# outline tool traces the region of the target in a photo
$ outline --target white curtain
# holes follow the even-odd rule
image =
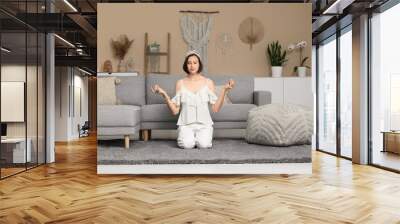
[[[208,69],[208,57],[207,52],[208,40],[211,29],[212,23],[212,17],[207,14],[199,14],[193,13],[191,14],[186,14],[181,17],[180,22],[182,34],[185,41],[188,45],[188,51],[193,50],[197,51],[200,55],[203,63],[203,72],[207,74]]]

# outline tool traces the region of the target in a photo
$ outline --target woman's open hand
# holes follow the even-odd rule
[[[232,79],[230,79],[227,84],[224,85],[225,90],[227,91],[231,90],[234,86],[235,85],[235,81]]]
[[[153,86],[152,85],[151,89],[153,93],[160,94],[161,96],[165,96],[166,94],[165,90],[164,90],[157,84]]]

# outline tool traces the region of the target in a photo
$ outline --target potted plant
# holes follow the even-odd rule
[[[294,72],[297,72],[298,76],[301,77],[305,77],[306,75],[306,69],[311,67],[305,65],[306,61],[310,58],[307,57],[303,58],[303,47],[304,49],[307,45],[308,44],[304,41],[300,41],[299,43],[295,44],[290,44],[288,48],[289,52],[294,50],[299,49],[299,66],[295,66],[294,68]]]
[[[272,73],[272,77],[281,77],[282,75],[282,68],[283,64],[287,61],[286,56],[286,50],[283,50],[281,45],[278,40],[267,45],[267,53],[269,57],[271,66]]]
[[[156,43],[158,42],[154,42],[152,43],[148,46],[149,52],[159,52],[160,48],[160,44]]]

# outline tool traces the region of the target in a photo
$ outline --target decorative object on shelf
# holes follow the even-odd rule
[[[288,47],[288,51],[291,52],[292,52],[298,49],[299,51],[299,65],[294,67],[294,72],[297,72],[298,76],[301,77],[305,77],[306,75],[306,70],[307,68],[310,69],[310,67],[306,65],[305,64],[308,59],[308,57],[304,57],[303,59],[303,47],[304,49],[307,45],[307,42],[305,41],[301,41],[295,44],[290,44]]]
[[[125,71],[129,73],[129,72],[133,72],[135,71],[134,66],[134,62],[133,57],[129,57],[129,58],[124,60]]]
[[[221,33],[221,34],[217,36],[216,43],[216,48],[220,51],[222,55],[226,55],[227,52],[232,49],[233,38],[232,37],[229,33]]]
[[[148,73],[169,74],[170,72],[170,42],[171,36],[170,38],[170,33],[167,33],[167,43],[166,50],[165,52],[161,52],[160,45],[159,43],[154,41],[153,43],[149,44],[149,37],[148,33],[145,33],[144,52],[144,75],[147,75]],[[162,57],[160,56],[165,56],[166,62],[166,69],[163,71],[160,70],[160,61]]]
[[[189,11],[191,10],[183,11],[181,10],[180,12],[185,14],[180,18],[180,25],[183,37],[183,38],[188,45],[188,50],[195,50],[201,55],[204,67],[202,72],[207,73],[208,69],[208,55],[207,51],[208,45],[208,40],[210,32],[211,32],[212,20],[211,14],[220,13],[217,11],[213,12],[201,11]]]
[[[119,60],[117,71],[120,72],[126,72],[126,66],[122,64],[126,54],[131,46],[134,40],[133,39],[131,40],[128,39],[127,35],[120,35],[118,39],[119,40],[111,40],[111,45],[114,52],[115,57]]]
[[[252,50],[252,45],[256,44],[262,40],[264,36],[264,29],[262,24],[257,18],[251,17],[249,17],[244,20],[241,23],[239,27],[239,32],[238,30],[239,37],[242,41],[243,42],[250,45],[250,50]]]
[[[113,72],[112,63],[110,60],[106,60],[105,62],[104,60],[102,71],[107,73],[111,73]]]
[[[283,64],[287,61],[286,56],[287,53],[286,50],[283,50],[281,45],[278,40],[273,42],[267,45],[267,49],[266,53],[269,58],[272,72],[272,77],[281,77],[282,75],[282,68]]]

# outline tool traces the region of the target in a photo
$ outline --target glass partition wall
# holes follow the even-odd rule
[[[26,24],[6,13],[0,10],[0,37],[1,53],[0,60],[1,102],[0,109],[1,133],[0,156],[0,179],[4,178],[37,166],[41,164],[45,163],[45,35],[34,28]],[[20,1],[17,6],[27,12],[35,12],[38,8],[39,1],[31,2],[27,5],[26,1]]]
[[[352,99],[352,27],[350,25],[330,37],[319,43],[317,49],[317,82],[318,88],[317,97],[317,105],[318,109],[317,118],[317,149],[324,152],[346,158],[351,160],[352,154]]]
[[[340,37],[340,103],[340,140],[340,145],[341,143],[340,152],[341,156],[349,158],[352,158],[352,38],[351,25],[341,31],[343,32]]]
[[[332,36],[320,44],[318,48],[318,90],[319,88],[318,97],[318,105],[319,109],[318,116],[318,149],[334,154],[336,154],[336,81],[336,36]]]
[[[370,152],[370,162],[374,165],[393,170],[400,171],[400,75],[399,58],[400,46],[398,42],[400,35],[397,28],[400,21],[400,4],[398,4],[380,13],[374,14],[371,20],[371,56],[370,113],[370,137],[372,142]]]

